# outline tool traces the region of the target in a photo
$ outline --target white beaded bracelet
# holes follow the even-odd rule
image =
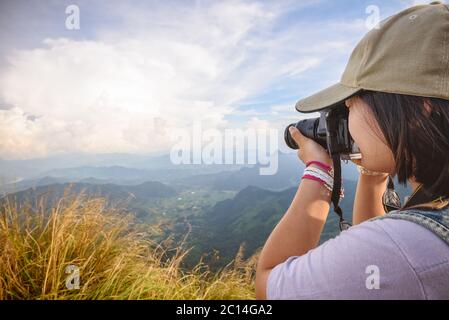
[[[330,190],[332,190],[333,184],[333,177],[332,177],[324,171],[318,168],[314,167],[307,167],[304,172],[304,176],[308,174],[317,178],[323,181],[326,187],[330,188]]]
[[[334,180],[330,173],[321,169],[316,167],[309,166],[304,170],[303,177],[304,178],[309,179],[321,182],[321,183],[328,191],[332,192]],[[341,187],[340,194],[340,198],[344,198],[344,191],[343,187]]]

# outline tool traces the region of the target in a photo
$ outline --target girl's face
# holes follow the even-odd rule
[[[352,137],[356,144],[358,145],[362,155],[362,159],[356,162],[369,170],[388,173],[391,174],[395,174],[395,163],[393,154],[385,141],[384,136],[379,128],[374,116],[366,103],[360,97],[353,97],[344,101],[349,110],[349,130]]]

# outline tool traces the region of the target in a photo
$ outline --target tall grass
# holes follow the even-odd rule
[[[254,299],[254,262],[243,264],[239,262],[237,267],[228,267],[215,274],[200,264],[192,271],[183,271],[179,266],[187,251],[177,247],[175,255],[167,259],[166,248],[152,242],[150,230],[135,222],[132,215],[124,213],[118,209],[110,208],[102,198],[88,199],[82,196],[75,197],[63,197],[50,209],[46,208],[44,200],[32,206],[18,204],[9,200],[2,204],[0,211],[0,299]],[[67,286],[66,281],[72,274],[66,272],[68,266],[76,266],[80,274],[79,289]]]

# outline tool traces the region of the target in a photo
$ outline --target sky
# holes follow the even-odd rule
[[[168,151],[173,144],[173,131],[179,128],[190,128],[194,122],[201,122],[203,128],[275,128],[281,130],[288,124],[304,117],[293,109],[296,101],[338,82],[353,48],[370,29],[370,6],[377,6],[381,20],[413,5],[431,2],[399,0],[377,1],[346,0],[258,1],[131,1],[105,0],[61,1],[0,0],[0,159],[27,159],[67,153],[147,153]],[[79,7],[79,29],[68,29],[65,22],[72,12],[65,13],[69,4]]]

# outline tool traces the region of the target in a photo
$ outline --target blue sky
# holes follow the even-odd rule
[[[366,24],[368,6],[377,6],[381,19],[413,5],[430,1],[395,0],[383,1],[314,0],[294,1],[99,1],[35,1],[13,0],[0,2],[0,146],[0,158],[29,158],[67,152],[103,153],[108,152],[152,152],[167,149],[171,143],[170,132],[171,128],[188,127],[195,121],[203,121],[206,127],[223,129],[233,127],[267,126],[279,129],[301,116],[294,111],[294,102],[338,81],[353,48],[369,29]],[[80,30],[69,30],[65,27],[66,7],[73,4],[80,8]]]

